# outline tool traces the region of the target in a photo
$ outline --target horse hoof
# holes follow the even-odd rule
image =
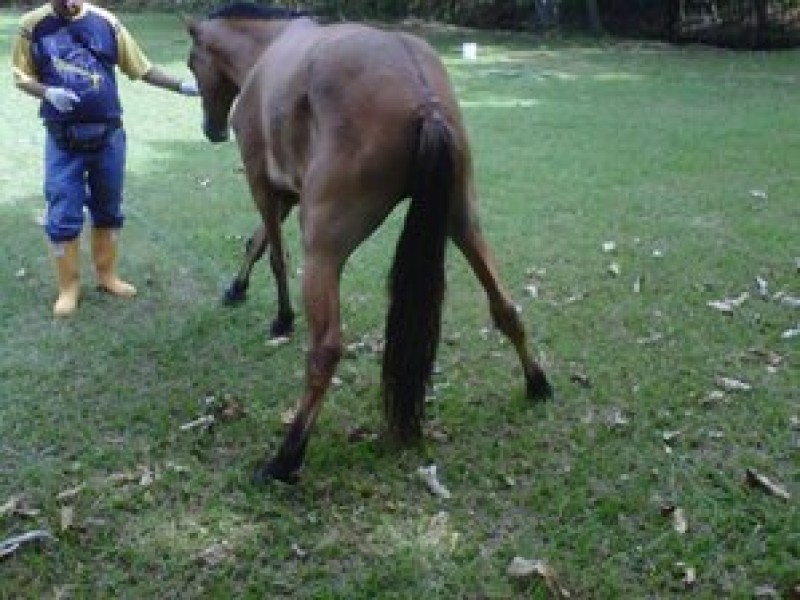
[[[252,478],[254,484],[259,485],[265,485],[275,480],[291,485],[296,484],[300,478],[300,469],[291,470],[280,464],[275,460],[261,465],[255,469]]]
[[[246,296],[247,286],[235,279],[225,291],[222,298],[222,304],[226,306],[237,306],[245,302]]]
[[[289,337],[293,332],[293,319],[285,319],[277,318],[270,323],[269,334],[270,339]]]
[[[526,388],[526,394],[529,399],[536,400],[544,400],[551,399],[554,395],[552,387],[543,372],[539,372],[531,377],[527,377]]]

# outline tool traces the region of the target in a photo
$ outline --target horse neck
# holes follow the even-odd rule
[[[219,36],[231,79],[240,87],[251,70],[269,44],[277,38],[289,24],[289,20],[238,20],[229,23],[228,30],[224,35]]]

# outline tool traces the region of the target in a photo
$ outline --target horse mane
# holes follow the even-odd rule
[[[215,9],[207,15],[209,19],[222,18],[239,18],[269,20],[278,19],[292,19],[305,16],[309,16],[309,13],[284,7],[279,7],[267,6],[250,2],[234,2]]]

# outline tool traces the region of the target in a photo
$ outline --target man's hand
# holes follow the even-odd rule
[[[191,80],[181,81],[179,87],[179,93],[183,95],[190,96],[199,96],[199,90],[197,85],[195,81]]]
[[[79,103],[80,99],[73,91],[58,87],[47,87],[44,94],[44,99],[54,106],[59,112],[64,113],[72,111],[75,104]]]

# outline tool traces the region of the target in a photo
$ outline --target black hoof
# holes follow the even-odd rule
[[[225,291],[222,298],[222,304],[226,306],[238,306],[246,301],[247,284],[235,279]]]
[[[273,481],[277,480],[290,485],[294,485],[299,481],[301,468],[289,469],[284,464],[280,464],[280,461],[274,459],[257,467],[253,473],[252,479],[254,484],[259,485],[266,485]]]
[[[532,376],[527,377],[526,386],[526,394],[529,399],[536,400],[547,400],[552,398],[554,394],[553,389],[543,372],[539,372]]]
[[[273,320],[269,328],[269,335],[270,339],[289,337],[293,332],[293,318],[283,318],[279,317]]]

